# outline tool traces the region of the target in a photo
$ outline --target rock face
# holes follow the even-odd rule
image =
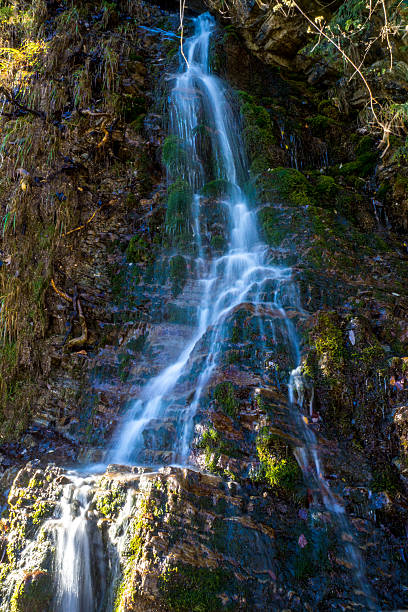
[[[190,467],[139,468],[113,464],[88,476],[71,472],[66,465],[103,461],[120,417],[149,378],[163,370],[180,351],[190,335],[200,288],[188,245],[177,251],[166,229],[166,164],[168,89],[166,75],[177,70],[178,40],[162,33],[178,31],[177,3],[74,3],[71,9],[43,2],[30,11],[29,32],[25,3],[17,4],[0,25],[8,46],[22,47],[28,36],[39,42],[34,54],[23,60],[31,88],[5,103],[2,129],[4,216],[2,281],[2,401],[0,607],[5,612],[71,610],[159,611],[268,610],[403,609],[407,606],[407,422],[408,298],[404,281],[408,258],[399,230],[405,227],[406,170],[390,152],[380,159],[376,138],[357,131],[358,95],[345,115],[338,96],[329,94],[332,76],[329,69],[318,79],[315,60],[305,60],[306,74],[299,75],[283,68],[296,65],[306,32],[298,18],[286,19],[261,3],[240,1],[227,8],[234,28],[221,26],[212,46],[213,68],[234,87],[231,102],[239,112],[249,166],[248,192],[252,194],[271,262],[293,267],[293,296],[285,307],[301,338],[301,369],[295,407],[288,402],[288,380],[293,361],[284,324],[259,332],[258,318],[282,321],[283,313],[245,302],[228,315],[222,356],[195,415]],[[223,181],[207,183],[200,217],[206,248],[224,252]],[[152,425],[146,435],[145,465],[173,463],[170,451],[176,434],[173,418]],[[308,475],[303,450],[308,432],[314,441],[328,489],[324,493]],[[178,409],[188,405],[195,390],[187,379],[175,392]],[[191,358],[192,373],[207,356],[209,338],[204,336]],[[76,603],[63,598],[67,579],[82,593]],[[20,64],[8,66],[8,87],[22,68]],[[344,507],[344,513],[329,512],[326,497]],[[205,150],[210,127],[196,131]],[[207,4],[225,17],[225,7],[216,1]],[[312,2],[303,5],[312,14],[323,9]],[[71,550],[85,563],[69,565]],[[149,454],[150,438],[163,450]]]

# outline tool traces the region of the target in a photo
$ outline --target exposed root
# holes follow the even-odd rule
[[[73,313],[71,319],[69,328],[62,344],[64,347],[68,336],[71,333],[73,320],[76,314],[81,326],[82,334],[78,337],[71,339],[67,344],[67,348],[79,348],[88,342],[88,330],[85,317],[84,318],[82,307],[76,289],[73,298],[59,289],[57,287],[53,279],[51,279],[51,285],[55,292],[63,299],[68,302],[73,304]]]

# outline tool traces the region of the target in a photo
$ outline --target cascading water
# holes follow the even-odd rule
[[[176,76],[169,98],[170,132],[184,153],[169,173],[170,181],[183,180],[192,192],[190,209],[186,213],[185,222],[193,236],[198,302],[195,325],[185,346],[175,361],[147,383],[120,425],[107,458],[112,463],[129,463],[139,465],[188,464],[194,432],[194,419],[202,398],[223,358],[223,344],[228,333],[228,320],[241,305],[249,305],[258,316],[259,336],[271,335],[277,347],[284,344],[289,363],[287,382],[295,426],[301,443],[296,455],[306,480],[316,491],[324,508],[331,516],[333,527],[338,533],[366,608],[374,608],[358,548],[353,541],[343,507],[330,491],[322,473],[315,436],[305,422],[299,409],[302,402],[302,380],[300,372],[301,350],[294,323],[288,312],[306,315],[301,307],[291,268],[272,265],[268,260],[268,249],[258,235],[256,216],[245,193],[244,187],[247,176],[239,128],[225,84],[210,72],[209,63],[210,38],[215,25],[213,18],[206,14],[196,19],[196,33],[185,44],[186,61]],[[92,611],[97,609],[92,567],[95,562],[95,542],[89,530],[89,481],[72,476],[72,484],[67,485],[60,506],[60,517],[51,521],[55,524],[57,552],[56,557],[57,591],[55,609],[68,612]],[[221,204],[225,227],[226,251],[220,256],[214,256],[211,251],[201,210],[205,202],[203,187],[209,181],[218,181],[222,186]],[[198,135],[200,126],[206,131],[212,160],[211,169],[201,153]],[[171,423],[171,434],[164,441],[153,433],[161,423]]]
[[[293,322],[288,316],[285,308],[305,314],[301,308],[290,268],[271,265],[267,259],[267,246],[260,241],[255,215],[244,193],[245,169],[238,126],[225,86],[209,69],[209,43],[215,21],[207,14],[196,19],[196,33],[185,45],[186,60],[170,94],[170,132],[183,147],[187,160],[177,166],[177,172],[190,186],[194,192],[192,211],[194,218],[192,224],[198,255],[196,268],[199,272],[198,282],[201,287],[201,298],[197,311],[198,325],[191,339],[176,361],[147,384],[122,425],[111,455],[112,461],[129,462],[143,460],[144,432],[154,422],[171,418],[176,419],[176,435],[169,455],[172,461],[187,464],[194,425],[194,417],[204,390],[208,385],[220,359],[222,342],[226,332],[226,320],[240,304],[249,303],[256,309],[275,313],[275,318],[264,321],[259,316],[259,330],[261,334],[267,329],[274,335],[286,339],[286,350],[294,367],[288,381],[289,401],[293,409],[293,418],[302,443],[296,454],[306,480],[319,495],[324,507],[330,514],[334,528],[338,531],[344,552],[354,572],[355,582],[367,608],[376,608],[364,574],[363,563],[357,546],[354,542],[342,505],[332,494],[326,481],[320,464],[316,437],[299,411],[302,401],[302,380],[300,372],[300,345]],[[226,185],[222,201],[226,218],[228,250],[218,258],[204,257],[203,234],[199,217],[203,186],[208,179],[224,181]],[[193,355],[205,336],[207,355],[195,377],[193,399],[181,410],[174,410],[174,402],[171,398],[180,382],[192,375]],[[211,177],[204,167],[198,146],[197,129],[200,124],[210,132],[211,150],[215,162]],[[174,168],[169,179],[175,178]]]
[[[198,217],[192,220],[199,257],[196,263],[200,274],[201,297],[197,314],[198,327],[177,361],[148,383],[125,419],[111,455],[113,462],[133,462],[142,460],[144,439],[143,431],[155,421],[168,418],[173,407],[170,397],[180,380],[189,375],[192,363],[191,358],[200,341],[207,335],[208,354],[196,380],[193,400],[177,416],[176,436],[171,450],[173,462],[185,463],[188,459],[194,416],[203,390],[209,381],[218,361],[227,317],[240,305],[246,302],[256,306],[261,304],[266,284],[273,285],[275,297],[281,293],[281,286],[291,281],[291,269],[269,265],[266,260],[267,247],[259,239],[255,215],[249,206],[241,185],[245,176],[239,132],[224,84],[209,71],[209,42],[215,21],[208,15],[202,15],[196,22],[196,34],[186,43],[185,50],[187,59],[186,70],[175,77],[175,86],[170,95],[170,131],[183,145],[189,163],[182,163],[177,169],[195,192],[193,210],[198,214],[203,196],[199,193],[208,178],[223,181],[225,192],[222,202],[225,216],[228,251],[219,258],[205,259],[203,255],[202,234]],[[215,162],[212,176],[208,177],[201,162],[196,135],[200,121],[211,133],[211,148]],[[285,320],[284,309],[274,300],[269,305]]]

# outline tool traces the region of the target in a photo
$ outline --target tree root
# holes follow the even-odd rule
[[[73,313],[71,319],[70,326],[62,344],[68,348],[79,348],[86,344],[88,340],[88,330],[86,322],[78,295],[77,291],[75,288],[74,297],[72,298],[57,287],[53,279],[51,279],[51,285],[55,292],[63,299],[69,303],[73,304]],[[66,340],[72,329],[72,324],[76,314],[81,326],[82,334],[78,337],[71,339],[66,345]]]

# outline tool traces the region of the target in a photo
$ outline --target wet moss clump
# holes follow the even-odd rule
[[[260,469],[257,479],[266,480],[270,486],[291,493],[298,489],[302,481],[301,471],[294,457],[287,452],[287,448],[276,436],[262,435],[257,441],[256,447],[260,463]]]
[[[312,341],[314,345],[322,373],[329,378],[338,379],[339,371],[343,370],[346,353],[345,348],[343,334],[340,324],[341,322],[338,316],[335,312],[321,312],[318,317],[317,323],[313,333]]]
[[[331,176],[321,175],[316,178],[316,191],[325,201],[331,201],[334,205],[334,199],[339,191],[339,187]]]
[[[203,567],[196,567],[185,564],[169,568],[160,576],[158,584],[160,593],[164,601],[170,610],[177,612],[214,612],[225,609],[220,596],[228,587],[232,580],[232,575],[228,572],[222,569],[210,569]]]
[[[53,597],[52,582],[48,573],[44,571],[39,570],[26,576],[23,582],[17,585],[10,600],[10,612],[51,612]]]
[[[181,179],[179,179],[169,187],[165,222],[166,230],[169,234],[173,235],[182,236],[188,234],[191,227],[191,219],[192,211],[191,211],[193,195],[192,190],[188,183]]]
[[[205,184],[200,193],[205,197],[221,197],[230,193],[234,186],[233,184],[223,179],[216,179]]]
[[[188,270],[186,260],[183,256],[179,255],[175,255],[170,260],[170,270],[169,274],[172,287],[172,292],[174,296],[177,296],[183,289],[187,280],[188,274]]]
[[[162,152],[162,162],[167,167],[170,172],[181,171],[187,160],[187,155],[184,143],[177,137],[173,135],[169,135],[164,142]]]
[[[126,250],[126,256],[128,263],[139,263],[148,262],[151,256],[151,245],[147,241],[142,235],[137,235],[132,237],[130,241]]]
[[[204,451],[205,462],[205,466],[208,471],[214,473],[222,472],[221,468],[218,467],[218,462],[222,454],[231,457],[239,457],[241,453],[238,447],[233,442],[227,441],[222,439],[220,434],[214,427],[210,427],[204,431],[201,439],[197,444],[197,448]]]
[[[293,168],[288,168],[278,167],[273,169],[269,169],[255,178],[256,184],[257,195],[261,202],[270,202],[274,201],[278,198],[284,203],[296,206],[305,206],[314,204],[313,193],[313,187],[301,172]]]
[[[217,385],[214,391],[214,398],[222,410],[226,414],[232,418],[236,417],[238,405],[235,396],[235,392],[233,384],[229,381],[225,381]]]
[[[268,244],[272,246],[279,246],[281,243],[287,235],[289,230],[286,219],[283,219],[281,211],[271,206],[260,210],[259,216],[265,239]]]
[[[270,163],[270,159],[273,147],[276,143],[272,119],[267,109],[263,106],[257,104],[255,98],[247,93],[242,91],[238,93],[241,104],[241,113],[243,121],[243,138],[246,145],[248,158],[252,161],[259,156],[266,158],[266,163]]]

